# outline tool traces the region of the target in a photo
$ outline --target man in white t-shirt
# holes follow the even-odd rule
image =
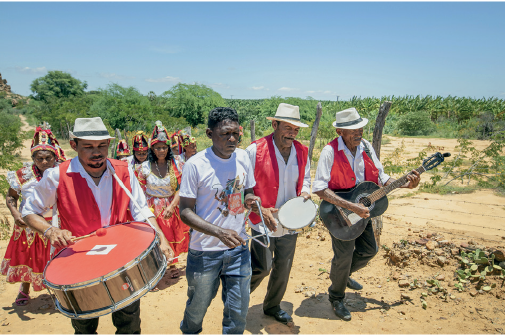
[[[180,191],[180,217],[192,230],[188,254],[186,274],[188,283],[188,300],[180,328],[183,333],[196,334],[201,332],[203,320],[208,307],[218,291],[220,280],[223,284],[222,295],[224,305],[222,334],[243,334],[245,327],[249,301],[249,291],[251,275],[251,260],[244,227],[245,206],[250,207],[258,197],[254,196],[252,189],[255,185],[254,173],[247,152],[237,148],[239,133],[238,115],[234,109],[219,107],[210,111],[206,133],[213,143],[211,147],[196,154],[185,164]]]

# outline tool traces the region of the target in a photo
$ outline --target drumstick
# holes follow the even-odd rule
[[[70,239],[74,242],[75,242],[82,239],[92,236],[96,235],[96,236],[100,237],[106,235],[107,233],[106,229],[102,228],[99,228],[97,231],[87,235],[74,238]]]

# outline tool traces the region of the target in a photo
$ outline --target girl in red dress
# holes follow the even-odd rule
[[[14,231],[9,242],[4,259],[1,265],[1,274],[7,276],[6,281],[10,283],[21,282],[19,293],[15,301],[18,306],[27,305],[29,298],[30,283],[35,291],[39,291],[45,288],[42,282],[44,269],[50,258],[50,245],[46,237],[30,229],[24,222],[21,215],[21,211],[25,201],[22,196],[27,194],[41,179],[45,170],[57,166],[59,162],[65,160],[64,154],[56,139],[50,130],[42,130],[39,126],[35,132],[31,148],[33,162],[28,162],[18,171],[9,171],[6,176],[10,186],[6,199],[6,203],[14,219]],[[52,218],[52,211],[51,210],[43,216],[51,223]],[[22,200],[18,211],[17,204],[20,196]]]

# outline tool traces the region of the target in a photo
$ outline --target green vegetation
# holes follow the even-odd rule
[[[60,71],[49,71],[48,74],[33,81],[30,88],[33,93],[33,97],[37,100],[48,101],[52,99],[67,98],[71,96],[76,96],[84,94],[84,91],[87,87],[87,83],[74,78],[68,73]]]
[[[13,109],[5,99],[0,99],[0,120],[3,120],[0,124],[0,169],[13,170],[19,169],[21,165],[17,156],[16,153],[21,147],[25,136],[21,129],[22,124],[20,118],[12,112]],[[4,196],[9,187],[5,175],[0,175],[0,191]]]

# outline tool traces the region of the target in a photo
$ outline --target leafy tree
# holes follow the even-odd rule
[[[0,100],[0,120],[3,120],[0,124],[0,169],[13,170],[20,168],[20,164],[15,154],[16,154],[17,150],[22,147],[25,137],[25,133],[21,131],[22,124],[20,118],[16,115],[14,115],[10,104],[4,100]],[[4,196],[8,188],[8,184],[4,175],[0,175],[0,191]]]
[[[71,96],[75,96],[83,94],[85,89],[87,88],[87,83],[79,80],[73,77],[68,73],[60,71],[49,71],[48,74],[33,81],[30,87],[34,98],[38,100],[48,101],[51,98],[65,98]]]
[[[165,108],[172,117],[184,117],[191,126],[195,127],[195,126],[204,122],[207,116],[209,111],[216,107],[225,106],[225,101],[221,96],[221,95],[209,87],[202,84],[187,84],[179,83],[161,95],[165,100]]]
[[[106,89],[102,89],[88,112],[90,116],[100,116],[105,122],[109,124],[112,129],[123,129],[127,130],[142,129],[149,129],[154,123],[154,112],[161,112],[161,107],[157,107],[152,105],[148,97],[143,95],[135,87],[123,87],[117,84],[109,84]]]

